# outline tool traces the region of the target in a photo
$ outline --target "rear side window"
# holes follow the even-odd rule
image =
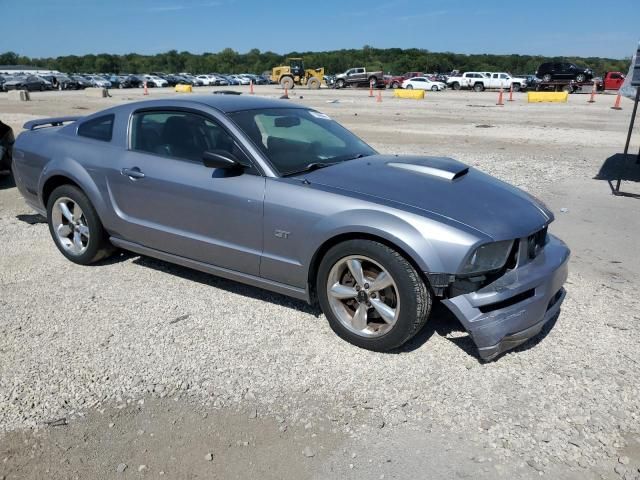
[[[77,134],[84,137],[107,142],[111,141],[113,129],[114,115],[112,114],[85,121],[79,125]]]

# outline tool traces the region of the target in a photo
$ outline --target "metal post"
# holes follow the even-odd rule
[[[628,151],[632,134],[639,101],[640,103],[640,87],[636,87],[636,94],[631,118],[630,123],[628,134],[626,141],[624,150],[625,160],[628,153]],[[617,181],[615,189],[615,193],[619,193],[621,182],[621,177]],[[637,162],[640,162],[640,152],[639,150],[638,158]]]

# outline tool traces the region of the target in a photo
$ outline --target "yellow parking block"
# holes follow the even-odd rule
[[[425,96],[425,90],[403,89],[394,89],[394,97],[398,98],[415,99],[423,99]]]
[[[175,86],[175,92],[184,93],[192,93],[192,87],[191,85],[187,85],[179,84]]]
[[[568,100],[568,92],[527,92],[527,99],[528,103],[541,103],[545,102],[558,103],[566,103]]]

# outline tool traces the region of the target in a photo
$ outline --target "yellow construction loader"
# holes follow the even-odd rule
[[[306,86],[310,89],[319,89],[324,80],[324,68],[309,69],[305,69],[302,58],[287,58],[288,65],[275,67],[272,69],[271,80],[280,84],[282,88],[292,89],[296,85]]]

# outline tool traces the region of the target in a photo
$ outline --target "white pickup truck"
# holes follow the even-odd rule
[[[463,88],[472,89],[479,92],[488,89],[497,89],[502,88],[509,90],[513,84],[513,90],[518,91],[526,87],[526,83],[525,79],[515,78],[507,73],[501,72],[466,72],[460,76],[449,77],[447,81],[447,86],[455,90],[459,90]]]

